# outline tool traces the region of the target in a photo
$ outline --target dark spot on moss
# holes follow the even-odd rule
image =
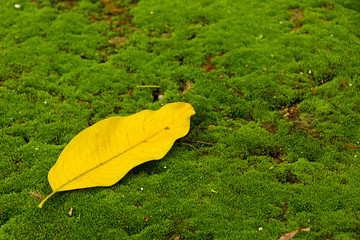
[[[264,123],[261,127],[263,128],[268,132],[274,134],[276,134],[277,130],[277,129],[276,125],[270,122],[266,122],[268,123]]]
[[[299,181],[297,177],[298,176],[294,174],[289,170],[288,170],[284,173],[286,173],[286,182],[288,182],[292,184],[298,183]]]
[[[286,183],[295,184],[300,182],[298,178],[297,179],[297,175],[293,174],[290,170],[286,170],[285,172],[277,174],[276,179],[277,177],[278,181],[285,184]]]
[[[181,55],[177,55],[176,57],[175,55],[175,60],[179,62],[179,66],[182,66],[183,64],[184,58],[185,57]]]
[[[345,185],[346,184],[348,183],[347,179],[343,178],[340,182],[340,183]]]
[[[27,136],[23,136],[23,138],[25,142],[25,143],[29,143],[29,140]]]
[[[116,114],[118,114],[121,109],[121,107],[115,106],[113,112]]]

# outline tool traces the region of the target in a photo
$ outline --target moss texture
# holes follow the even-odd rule
[[[360,234],[360,37],[360,3],[348,0],[225,0],[219,1],[195,0],[93,0],[89,1],[9,0],[0,3],[0,239],[277,239],[283,234],[304,227],[311,227],[310,232],[299,232],[294,239],[360,239]],[[125,116],[146,109],[157,109],[167,102],[182,101],[192,103],[197,113],[192,119],[190,134],[177,142],[165,158],[136,167],[119,182],[111,187],[86,189],[58,193],[46,202],[43,209],[36,208],[42,198],[51,192],[47,179],[47,173],[67,143],[80,131],[102,119],[115,115]],[[157,85],[161,87],[140,87],[145,85]]]

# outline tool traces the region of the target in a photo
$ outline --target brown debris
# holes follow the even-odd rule
[[[128,89],[127,93],[129,96],[133,96],[134,89]]]
[[[275,125],[270,122],[266,122],[268,123],[264,123],[261,127],[265,129],[266,131],[270,133],[275,134],[277,133],[277,129]]]
[[[132,23],[133,16],[130,15],[129,11],[120,4],[115,3],[114,4],[112,0],[102,0],[101,3],[103,10],[104,11],[99,12],[94,15],[89,13],[89,20],[96,22],[99,21],[105,21],[110,23],[110,27],[112,31],[119,31],[122,25],[128,25]],[[111,18],[117,15],[118,19]]]
[[[208,55],[206,59],[207,65],[205,64],[202,65],[202,68],[207,70],[205,71],[207,72],[209,72],[217,69],[216,68],[211,62],[211,59],[216,56],[212,55]]]
[[[44,195],[40,193],[32,191],[31,190],[29,194],[34,197],[38,199],[43,200],[44,199]]]
[[[334,9],[334,8],[333,4],[329,3],[325,3],[323,6],[324,8],[330,10]]]
[[[299,109],[295,106],[288,108],[286,108],[280,111],[280,114],[285,115],[289,118],[294,118],[298,117],[299,113]]]
[[[91,103],[87,101],[81,101],[83,100],[77,102],[80,104],[84,104],[89,105],[87,106],[91,109],[92,108],[92,104]]]
[[[238,97],[242,97],[245,96],[241,93],[240,93],[234,89],[233,90],[236,96],[237,95]]]
[[[182,90],[181,91],[182,94],[184,94],[191,90],[193,88],[194,82],[190,80],[188,82],[187,80]]]
[[[291,122],[294,124],[293,125],[289,133],[292,134],[299,130],[305,130],[309,134],[316,138],[321,139],[320,132],[319,132],[315,129],[311,128],[311,124],[314,120],[311,114],[309,113],[301,113],[297,106],[291,106],[293,107],[283,109],[283,110],[279,111],[279,115],[286,119],[287,122]]]
[[[288,12],[291,13],[291,19],[289,21],[295,24],[295,27],[291,30],[294,31],[298,31],[302,28],[302,24],[301,23],[303,19],[304,15],[303,14],[303,10],[301,9],[289,9]]]
[[[280,154],[276,156],[275,155],[274,160],[279,164],[285,161],[284,157]]]
[[[114,46],[117,45],[122,45],[128,41],[130,39],[126,37],[117,37],[119,36],[115,37],[109,40],[109,43]]]
[[[244,95],[236,90],[227,85],[226,87],[228,90],[232,90],[236,96],[241,97],[245,96]]]
[[[68,213],[69,216],[71,217],[73,214],[73,208],[71,207],[69,212]]]

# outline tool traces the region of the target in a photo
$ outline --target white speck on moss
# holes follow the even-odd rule
[[[261,227],[259,227],[258,230],[261,231],[264,229]]]
[[[21,5],[20,4],[16,4],[13,6],[17,9],[21,8]]]

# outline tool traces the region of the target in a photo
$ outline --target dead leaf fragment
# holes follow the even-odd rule
[[[73,213],[73,208],[71,207],[69,212],[68,213],[69,216],[71,217]]]
[[[310,231],[310,227],[308,228],[301,228],[297,230],[295,230],[289,233],[284,234],[278,239],[281,240],[292,240],[295,235],[300,231],[304,231],[308,232]]]
[[[296,231],[293,231],[289,233],[283,234],[280,238],[279,240],[289,240],[293,239],[293,237],[297,234],[299,230],[294,230]]]
[[[40,200],[44,199],[44,196],[40,193],[38,193],[33,191],[29,191],[31,192],[29,194],[34,197],[38,199],[42,199]]]

